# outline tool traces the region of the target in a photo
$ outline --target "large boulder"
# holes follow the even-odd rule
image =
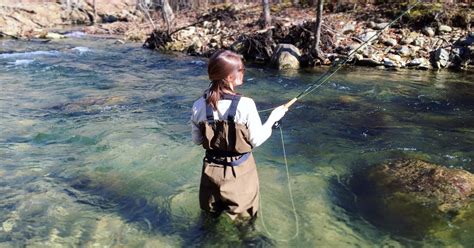
[[[448,66],[449,58],[449,52],[443,48],[440,48],[436,50],[435,49],[433,57],[434,59],[434,64],[436,67],[437,68],[443,68]]]
[[[275,49],[273,53],[273,55],[271,59],[273,65],[275,65],[279,70],[288,69],[298,69],[300,68],[300,64],[301,54],[298,48],[291,44],[279,44]]]
[[[416,238],[422,238],[427,234],[436,232],[448,228],[447,217],[454,221],[461,222],[465,214],[474,214],[474,175],[467,171],[460,169],[446,168],[446,167],[415,159],[400,159],[385,162],[353,176],[351,187],[357,198],[357,208],[365,218],[377,226],[381,227],[405,236],[416,236]]]
[[[374,168],[369,174],[369,178],[373,180],[378,188],[387,193],[392,195],[403,194],[412,196],[412,201],[417,201],[421,204],[434,206],[440,211],[445,212],[458,210],[463,207],[467,206],[470,201],[470,196],[474,194],[474,175],[467,171],[459,169],[451,169],[419,160],[402,159],[404,160],[390,161]]]

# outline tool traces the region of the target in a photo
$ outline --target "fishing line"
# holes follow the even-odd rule
[[[261,217],[260,217],[262,225],[267,235],[274,239],[278,241],[282,241],[286,242],[292,240],[298,236],[299,234],[299,220],[296,211],[295,202],[294,204],[294,199],[290,182],[289,170],[288,165],[286,152],[284,139],[282,130],[281,125],[277,128],[279,128],[281,140],[283,155],[286,171],[287,181],[289,193],[290,198],[296,226],[294,235],[289,239],[275,239],[274,237],[268,229],[265,224],[263,215],[263,211],[262,200],[260,196],[260,207]]]
[[[317,79],[314,83],[310,85],[295,97],[285,104],[285,106],[287,109],[292,105],[298,100],[306,96],[314,91],[320,87],[325,83],[343,67],[358,51],[371,42],[391,25],[403,17],[407,13],[421,2],[421,0],[417,0],[413,5],[403,12],[395,19],[390,22],[364,42],[361,45],[351,52],[349,54],[345,59],[338,63],[333,64],[326,72]],[[261,219],[262,225],[266,233],[272,238],[278,241],[282,241],[286,242],[291,240],[297,237],[299,233],[299,222],[297,214],[290,182],[289,172],[284,140],[281,126],[278,122],[274,125],[279,128],[280,132],[283,154],[285,164],[287,179],[289,193],[290,199],[292,205],[296,228],[295,229],[295,234],[289,239],[275,239],[271,233],[266,226],[264,221],[263,212],[263,207],[261,203],[261,193],[260,196],[260,205]],[[272,110],[276,108],[265,109],[257,112],[267,112]]]

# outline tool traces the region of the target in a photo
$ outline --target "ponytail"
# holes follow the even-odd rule
[[[206,103],[211,105],[213,109],[213,110],[217,110],[217,104],[219,100],[223,97],[225,91],[232,92],[234,92],[233,91],[226,80],[222,79],[223,80],[216,80],[212,81],[209,90],[208,96],[206,100]]]

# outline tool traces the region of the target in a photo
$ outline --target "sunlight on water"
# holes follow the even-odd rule
[[[165,55],[142,49],[139,44],[116,45],[113,40],[98,40],[77,36],[78,38],[45,43],[4,40],[0,52],[0,127],[0,246],[120,246],[135,247],[226,246],[330,247],[391,247],[444,245],[465,246],[473,243],[474,224],[472,207],[454,216],[410,233],[402,233],[393,228],[381,228],[359,209],[358,199],[351,188],[352,175],[387,159],[407,156],[473,172],[474,116],[474,77],[472,72],[389,71],[359,68],[347,68],[318,90],[297,102],[282,122],[292,187],[299,227],[293,213],[279,134],[276,130],[268,142],[255,150],[260,179],[262,211],[254,227],[231,223],[225,218],[213,219],[201,214],[197,198],[203,150],[191,143],[189,121],[190,107],[208,85],[205,60],[181,55]],[[314,81],[324,70],[281,73],[249,65],[242,93],[255,99],[260,110],[271,108],[292,98]],[[261,113],[264,120],[269,113]]]

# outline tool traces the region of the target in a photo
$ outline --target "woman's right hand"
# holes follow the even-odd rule
[[[288,110],[289,109],[284,106],[286,105],[283,105],[279,106],[273,110],[268,118],[267,122],[269,122],[273,125],[276,122],[283,118],[286,113]]]

